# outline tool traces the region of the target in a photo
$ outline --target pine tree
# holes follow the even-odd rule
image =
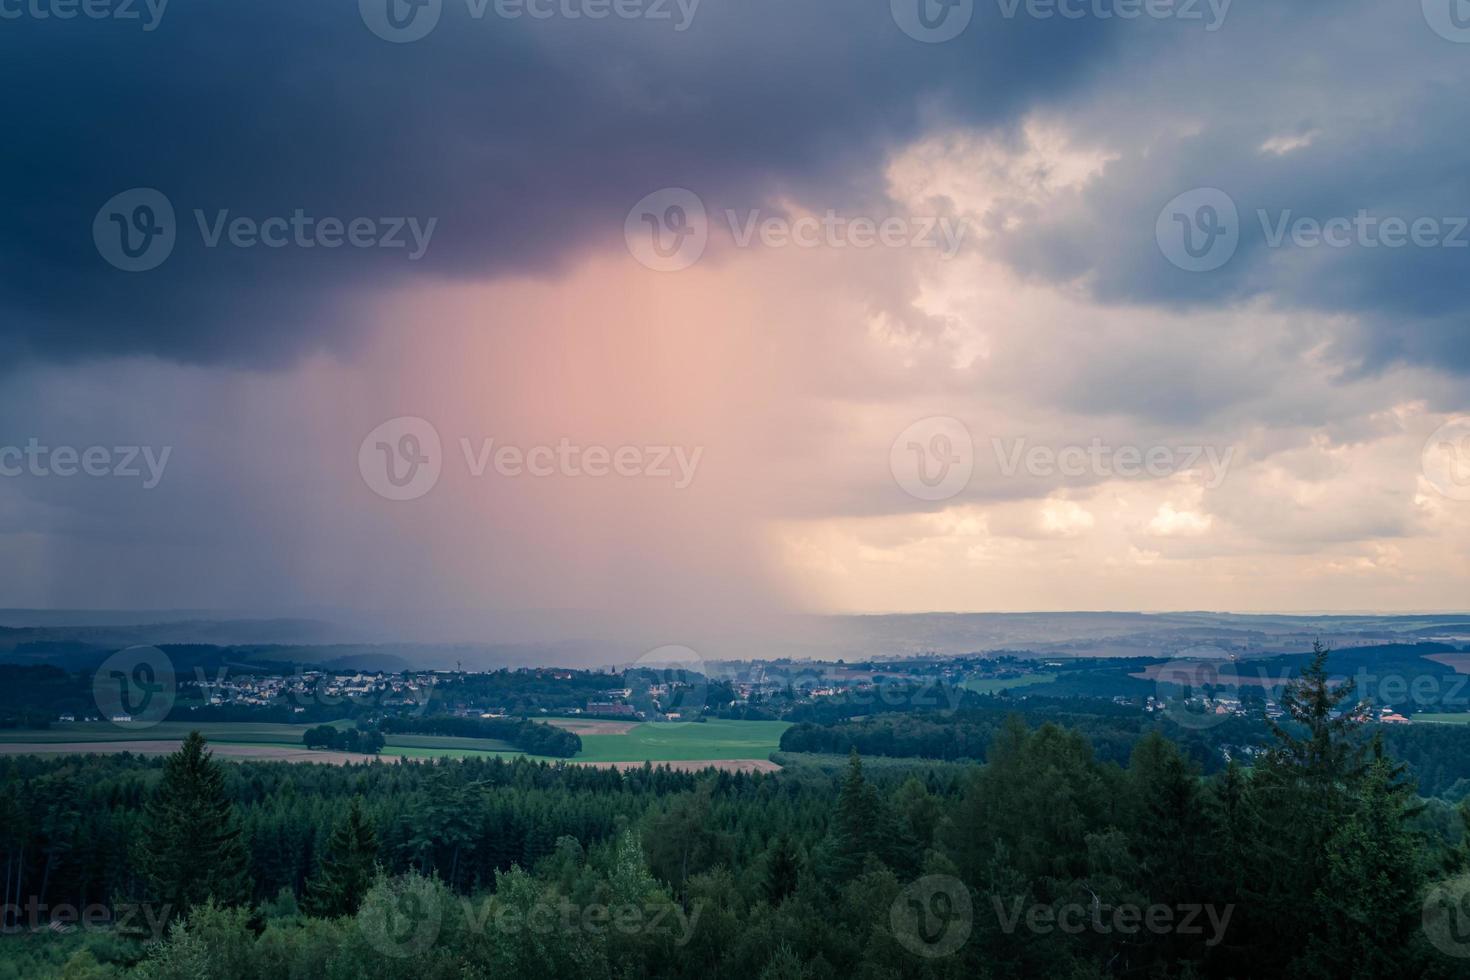
[[[1291,730],[1273,721],[1269,726],[1278,744],[1272,754],[1277,762],[1295,769],[1300,777],[1324,793],[1363,773],[1362,750],[1349,736],[1361,726],[1365,716],[1358,710],[1340,711],[1338,707],[1354,693],[1355,685],[1351,679],[1333,687],[1326,668],[1329,649],[1314,641],[1313,658],[1298,679],[1285,687],[1281,698],[1282,706],[1291,720],[1306,729],[1305,737],[1299,737]]]
[[[360,798],[354,796],[347,817],[335,827],[329,839],[319,873],[308,883],[307,908],[311,914],[324,917],[335,917],[354,914],[375,877],[378,843],[376,834],[363,816]]]
[[[1364,720],[1359,710],[1340,710],[1355,688],[1351,680],[1333,687],[1326,668],[1328,650],[1317,641],[1312,660],[1298,679],[1285,688],[1281,700],[1285,710],[1302,734],[1272,721],[1271,728],[1278,745],[1267,756],[1264,768],[1279,781],[1282,792],[1280,802],[1287,804],[1291,828],[1295,828],[1299,853],[1306,859],[1305,878],[1300,880],[1310,895],[1321,883],[1325,868],[1325,849],[1327,841],[1350,807],[1352,788],[1360,782],[1366,769],[1363,747],[1356,736]]]
[[[146,808],[145,833],[140,845],[140,860],[150,899],[161,904],[164,916],[180,915],[211,898],[225,906],[249,901],[251,889],[248,854],[232,805],[225,792],[223,770],[206,750],[206,740],[196,731],[190,733],[179,750],[166,759],[161,783]]]
[[[1326,978],[1419,975],[1408,960],[1421,925],[1421,908],[1418,899],[1424,876],[1417,862],[1417,843],[1406,827],[1412,808],[1393,764],[1380,754],[1369,768],[1353,813],[1328,841],[1326,877],[1316,896],[1316,920],[1307,951],[1299,964],[1301,974]]]
[[[882,835],[883,817],[877,795],[864,777],[860,757],[854,747],[850,755],[849,765],[839,792],[833,824],[824,846],[828,868],[835,881],[844,882],[861,872],[869,855],[881,858],[887,847]]]
[[[799,855],[794,844],[789,835],[783,833],[775,841],[767,855],[766,872],[763,889],[766,898],[770,905],[777,906],[788,896],[796,890],[800,868]]]
[[[1249,783],[1248,794],[1259,810],[1259,826],[1269,835],[1255,856],[1248,886],[1260,899],[1246,905],[1255,927],[1253,950],[1259,969],[1287,970],[1289,964],[1299,963],[1304,951],[1303,938],[1320,928],[1317,904],[1331,871],[1329,842],[1353,810],[1354,799],[1366,771],[1363,746],[1358,736],[1363,719],[1361,712],[1343,707],[1354,691],[1351,681],[1334,686],[1330,681],[1326,665],[1328,650],[1317,642],[1310,663],[1284,691],[1281,700],[1290,721],[1271,725],[1277,745],[1263,756]]]

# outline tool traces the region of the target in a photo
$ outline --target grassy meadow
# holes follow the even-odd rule
[[[787,723],[711,719],[695,723],[641,723],[620,734],[582,734],[583,751],[570,761],[596,763],[765,760],[776,750]],[[46,730],[0,729],[0,743],[34,745],[39,749],[50,744],[127,742],[179,740],[196,728],[212,743],[300,749],[307,725],[244,723],[199,723],[164,722],[150,727],[123,726],[104,722],[60,723]],[[382,757],[511,757],[526,755],[503,741],[462,737],[398,734],[387,736]]]

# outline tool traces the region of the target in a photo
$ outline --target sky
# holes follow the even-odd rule
[[[543,610],[552,632],[611,614],[678,642],[681,629],[741,628],[785,613],[1094,609],[1463,611],[1470,577],[1470,108],[1470,24],[1451,3],[1052,0],[805,0],[373,0],[129,3],[0,0],[0,132],[0,573],[0,608]]]

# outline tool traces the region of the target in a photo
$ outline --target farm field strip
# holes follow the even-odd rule
[[[583,751],[570,760],[524,754],[503,741],[449,736],[396,734],[388,736],[382,756],[413,758],[525,757],[543,761],[603,764],[755,762],[766,763],[789,722],[751,722],[714,719],[697,723],[640,723],[619,734],[583,734]],[[175,745],[190,731],[198,729],[216,747],[260,748],[263,757],[279,758],[289,752],[295,761],[313,761],[312,756],[346,756],[350,754],[304,750],[301,738],[310,725],[243,723],[189,723],[167,722],[145,728],[131,728],[109,723],[63,723],[46,730],[0,730],[0,754],[106,751],[153,751],[165,745]],[[221,756],[242,757],[243,752],[220,752]]]
[[[149,726],[134,726],[123,723],[99,722],[62,722],[43,730],[21,729],[0,730],[0,743],[52,743],[182,740],[191,731],[198,730],[212,742],[231,743],[293,743],[300,746],[303,733],[313,726],[302,724],[252,723],[203,723],[163,722]]]
[[[1057,675],[1053,673],[1036,674],[1032,673],[1013,678],[968,678],[960,684],[963,689],[981,694],[993,693],[997,691],[1035,684],[1041,684],[1053,682],[1057,679]]]

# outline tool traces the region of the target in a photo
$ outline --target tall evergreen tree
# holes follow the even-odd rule
[[[331,917],[354,914],[375,877],[378,843],[376,834],[363,815],[360,797],[353,797],[346,818],[335,827],[329,839],[319,873],[308,884],[306,909],[313,915]]]
[[[794,843],[789,835],[784,833],[778,836],[767,853],[765,878],[763,882],[763,892],[768,902],[773,906],[778,906],[788,896],[796,890],[800,869],[800,858]]]
[[[824,847],[827,870],[835,881],[844,882],[861,872],[869,856],[882,859],[889,843],[884,838],[883,815],[877,795],[864,776],[860,758],[855,748],[850,753],[849,764],[838,795],[833,823]]]
[[[1281,701],[1287,715],[1284,724],[1270,723],[1277,744],[1261,759],[1249,783],[1249,796],[1258,805],[1259,827],[1268,836],[1254,859],[1249,888],[1259,894],[1260,902],[1247,904],[1246,911],[1253,919],[1255,961],[1282,972],[1302,958],[1305,937],[1318,930],[1317,902],[1329,876],[1329,842],[1352,810],[1355,791],[1365,775],[1364,748],[1359,737],[1363,716],[1359,710],[1344,707],[1354,690],[1351,681],[1333,685],[1327,669],[1328,649],[1316,642],[1311,661],[1282,694]]]
[[[1316,924],[1299,965],[1301,975],[1326,978],[1355,977],[1368,978],[1418,974],[1408,960],[1421,927],[1420,891],[1424,875],[1417,862],[1417,843],[1406,826],[1411,810],[1391,762],[1380,755],[1370,766],[1351,817],[1335,831],[1328,843],[1326,877],[1316,896]]]
[[[206,739],[196,731],[190,733],[179,750],[166,758],[162,782],[146,807],[145,834],[140,843],[140,862],[150,899],[163,905],[165,916],[181,915],[211,897],[224,906],[247,902],[252,894],[247,850],[231,803],[225,792],[223,771],[206,749]]]
[[[1314,643],[1312,659],[1299,678],[1285,687],[1281,699],[1282,706],[1291,721],[1305,730],[1304,735],[1273,721],[1269,725],[1278,743],[1272,753],[1277,761],[1290,767],[1319,793],[1331,794],[1332,788],[1363,774],[1362,749],[1350,736],[1365,720],[1363,713],[1356,708],[1341,710],[1342,704],[1354,693],[1355,685],[1351,679],[1333,685],[1326,667],[1329,650],[1319,641]]]

